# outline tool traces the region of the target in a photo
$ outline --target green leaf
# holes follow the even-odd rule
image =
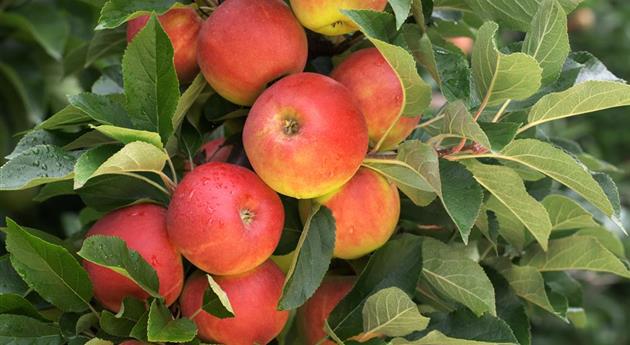
[[[576,202],[567,197],[560,195],[549,195],[542,202],[549,214],[553,227],[553,231],[575,229],[587,227],[596,227],[600,225],[593,220],[593,216]]]
[[[486,209],[493,212],[499,225],[497,231],[507,242],[518,250],[522,250],[533,238],[526,229],[524,225],[516,216],[512,211],[494,196],[490,196],[486,202]]]
[[[403,161],[396,159],[365,159],[362,165],[381,174],[396,183],[397,186],[413,190],[425,191],[426,192],[432,191],[432,187],[428,185],[424,177],[415,169]]]
[[[422,338],[414,341],[409,341],[403,338],[396,338],[390,343],[393,345],[517,345],[517,342],[490,342],[461,339],[449,337],[438,331],[432,331]]]
[[[503,149],[497,158],[513,161],[544,174],[572,189],[607,215],[611,217],[615,213],[612,205],[606,194],[598,183],[584,167],[584,166],[571,156],[560,149],[556,148],[550,144],[532,139],[516,140]]]
[[[125,127],[132,127],[132,125],[127,112],[124,107],[124,98],[121,94],[99,95],[91,93],[83,93],[68,97],[69,104],[82,111],[93,119],[103,124]]]
[[[397,183],[399,189],[409,197],[416,205],[425,206],[429,204],[434,200],[436,195],[442,194],[439,170],[439,163],[437,153],[433,147],[418,140],[410,140],[404,142],[399,145],[398,150],[397,159],[407,164],[415,170],[419,174],[423,181],[423,188],[411,188],[405,185]]]
[[[469,160],[466,165],[469,170],[473,173],[474,178],[516,217],[529,231],[536,239],[544,249],[546,249],[552,226],[549,216],[544,206],[528,194],[522,179],[512,169],[503,166],[482,164],[475,160]]]
[[[198,74],[190,85],[182,95],[178,102],[175,113],[172,119],[173,128],[175,129],[179,128],[181,124],[184,119],[186,114],[201,94],[210,89],[208,82],[204,78],[203,74]]]
[[[405,292],[395,287],[391,287],[379,291],[369,297],[364,304],[362,312],[363,318],[363,329],[366,334],[374,333],[392,337],[397,336],[405,336],[413,332],[425,329],[429,323],[429,319],[421,315],[416,304],[412,300]]]
[[[106,340],[98,338],[92,338],[83,345],[114,345],[114,343],[108,340]]]
[[[416,117],[424,112],[430,104],[431,98],[431,88],[418,74],[415,61],[412,55],[407,52],[404,48],[388,43],[388,37],[381,35],[382,32],[393,31],[391,25],[393,18],[389,13],[358,10],[350,11],[344,10],[343,13],[353,21],[382,54],[394,71],[400,80],[403,91],[402,108],[399,116],[410,117]]]
[[[75,169],[75,189],[81,188],[89,180],[97,176],[108,174],[125,174],[135,172],[149,172],[160,173],[166,164],[167,156],[165,152],[148,143],[138,141],[127,144],[120,150],[116,151],[116,147],[112,146],[101,146],[90,150],[86,152],[78,159]]]
[[[396,29],[400,29],[403,24],[409,16],[412,0],[388,0],[388,2],[392,8],[395,16],[396,22]]]
[[[477,122],[472,117],[463,101],[455,101],[457,102],[449,103],[443,111],[444,119],[440,121],[440,134],[433,138],[439,137],[450,138],[450,137],[463,138],[473,141],[490,150],[491,146],[490,141]]]
[[[487,22],[479,29],[472,56],[473,75],[477,89],[478,94],[488,106],[498,106],[508,100],[523,100],[533,95],[541,87],[541,75],[542,71],[536,60],[530,56],[523,53],[515,53],[508,55],[502,53],[496,48],[495,35],[499,26],[493,22]]]
[[[116,317],[117,316],[107,310],[103,310],[100,317],[99,321],[99,325],[103,331],[109,334],[120,337],[128,337],[131,331],[135,325],[134,321]]]
[[[432,43],[428,35],[424,34],[419,26],[415,24],[404,24],[402,27],[401,34],[405,41],[406,45],[418,64],[419,64],[426,68],[433,78],[438,84],[442,83],[438,69],[435,53],[434,52]]]
[[[95,235],[85,239],[78,255],[84,259],[97,265],[105,267],[130,279],[150,295],[160,299],[159,288],[159,283],[157,274],[151,265],[149,265],[139,253],[127,247],[126,243],[121,239],[116,237]]]
[[[521,124],[513,122],[501,122],[497,123],[487,122],[479,122],[479,125],[484,132],[487,136],[489,140],[493,151],[500,151],[507,145],[513,141]]]
[[[467,243],[472,227],[479,215],[483,199],[483,192],[481,187],[476,181],[471,173],[462,165],[458,163],[445,160],[440,160],[440,169],[442,194],[441,198],[445,208],[457,227],[464,242]]]
[[[60,345],[64,343],[63,339],[58,328],[51,324],[42,322],[22,315],[16,315],[2,314],[0,317],[0,343],[14,345]]]
[[[535,58],[543,69],[542,76],[542,84],[547,85],[555,81],[559,76],[570,50],[566,13],[556,0],[544,0],[540,6],[531,24],[531,29],[526,36],[523,46],[523,52]]]
[[[299,212],[298,200],[293,198],[285,197],[281,197],[284,208],[285,216],[285,222],[280,241],[273,254],[281,256],[290,254],[297,246],[303,227]]]
[[[65,248],[45,241],[29,233],[13,221],[7,218],[6,239],[6,247],[10,254],[11,262],[16,271],[24,281],[44,299],[64,311],[73,311],[78,312],[86,310],[92,297],[92,285],[86,272],[72,255]]]
[[[207,312],[221,319],[234,317],[235,315],[227,294],[223,290],[210,275],[207,275],[209,286],[204,293],[202,309]]]
[[[478,315],[485,313],[496,315],[496,310],[494,290],[492,284],[481,267],[475,262],[462,253],[435,239],[424,237],[422,248],[423,277],[441,294],[464,305]]]
[[[9,293],[13,293],[22,295],[28,290],[28,286],[26,284],[15,271],[11,265],[9,255],[0,256],[0,293],[4,294]]]
[[[332,257],[335,244],[335,220],[330,210],[322,205],[315,205],[306,221],[284,284],[281,298],[278,303],[278,310],[296,309],[310,298],[319,286],[329,266]]]
[[[67,141],[63,138],[58,135],[46,130],[33,130],[22,137],[17,144],[14,149],[9,155],[5,157],[8,161],[18,156],[22,153],[28,150],[34,146],[41,145],[59,146],[63,146]]]
[[[339,338],[344,339],[357,335],[363,331],[362,309],[365,302],[371,295],[380,290],[390,287],[397,287],[410,296],[414,292],[422,267],[421,251],[422,239],[414,235],[404,234],[389,241],[369,258],[368,263],[361,273],[353,288],[337,305],[331,313],[326,322],[327,328],[330,332],[336,334]]]
[[[145,131],[113,126],[107,125],[102,125],[94,128],[95,130],[116,140],[124,144],[129,144],[136,141],[146,142],[160,149],[164,149],[160,138],[159,133]]]
[[[30,302],[20,295],[15,294],[11,293],[2,293],[0,296],[0,314],[6,314],[21,315],[31,317],[43,321],[47,321],[37,310]]]
[[[40,129],[49,130],[60,129],[82,125],[89,123],[93,119],[81,110],[73,106],[69,105],[58,112],[54,114],[50,117],[38,125],[34,128],[35,130]]]
[[[626,255],[624,246],[620,239],[612,232],[601,226],[594,227],[590,227],[578,230],[574,235],[581,236],[588,236],[596,238],[603,246],[618,257],[624,259],[626,258]]]
[[[174,5],[176,1],[174,0],[139,0],[135,1],[117,0],[109,0],[102,8],[101,13],[96,30],[109,29],[117,27],[131,19],[140,15],[140,12],[149,12],[153,11],[159,14],[164,13]]]
[[[502,320],[506,322],[514,334],[520,345],[531,345],[531,330],[530,319],[523,303],[510,287],[508,282],[497,272],[493,268],[486,267],[486,271],[494,286],[495,290],[497,309],[497,316]]]
[[[169,200],[168,196],[151,184],[132,176],[120,175],[102,175],[89,180],[86,185],[77,191],[83,202],[88,206],[98,211],[106,212],[129,205],[138,203],[151,202],[168,205]],[[125,186],[122,190],[119,186]]]
[[[581,115],[606,109],[630,105],[630,85],[618,82],[610,81],[586,81],[570,88],[565,91],[549,94],[541,98],[532,108],[528,116],[528,123],[518,131],[521,132],[544,123],[573,116]]]
[[[528,251],[521,261],[522,264],[532,266],[543,272],[555,271],[582,270],[611,273],[626,278],[630,278],[630,272],[626,266],[612,253],[601,244],[596,238],[587,236],[573,236],[569,237],[550,241],[548,250],[546,253],[539,249]]]
[[[450,313],[443,319],[430,325],[429,330],[437,330],[450,337],[458,339],[465,339],[473,341],[496,343],[517,343],[516,337],[506,322],[492,315],[486,314],[480,317],[475,315],[467,309],[459,309]]]
[[[4,26],[13,27],[20,30],[31,37],[44,48],[49,55],[56,60],[60,60],[62,58],[70,32],[70,27],[64,13],[61,9],[54,5],[47,3],[38,2],[36,3],[27,3],[20,6],[16,6],[9,11],[4,11],[0,12],[0,23]]]
[[[128,111],[135,129],[145,130],[159,133],[164,144],[173,132],[173,116],[176,110],[180,95],[178,81],[173,62],[173,48],[167,35],[153,14],[146,25],[135,37],[128,47],[123,58],[123,75]]]
[[[169,310],[160,300],[154,300],[151,304],[148,320],[147,336],[149,342],[167,342],[182,343],[190,341],[194,339],[197,333],[197,328],[195,324],[192,320],[186,318],[174,319]]]
[[[38,145],[20,153],[0,168],[0,190],[19,190],[26,189],[43,184],[72,178],[76,157],[56,146],[44,145]]]
[[[475,14],[479,15],[482,19],[499,21],[499,23],[513,29],[525,32],[529,30],[531,24],[534,19],[540,5],[545,0],[465,0],[464,2],[470,7]],[[573,11],[582,0],[559,0],[560,4],[566,13]]]
[[[556,310],[548,297],[543,276],[535,267],[527,266],[518,266],[507,263],[497,267],[500,273],[508,282],[510,286],[517,295],[527,301],[555,315],[561,315],[560,311]]]
[[[471,94],[471,73],[469,63],[467,57],[461,53],[456,53],[442,47],[434,45],[434,51],[439,75],[441,80],[440,87],[443,94],[450,103],[457,100],[465,100],[469,101]]]
[[[95,63],[96,61],[109,56],[114,55],[122,54],[127,45],[126,28],[121,27],[113,30],[99,30],[94,33],[94,37],[90,40],[85,60],[84,67],[88,67]]]

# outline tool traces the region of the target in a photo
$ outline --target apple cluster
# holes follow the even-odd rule
[[[195,167],[188,163],[184,177],[173,193],[168,209],[152,204],[138,204],[114,211],[98,221],[86,235],[116,236],[124,240],[129,248],[138,252],[157,272],[161,294],[168,306],[179,299],[181,314],[196,322],[200,339],[231,345],[267,344],[281,332],[289,316],[288,311],[277,310],[285,278],[284,273],[270,258],[279,242],[284,225],[284,209],[279,194],[299,199],[300,216],[305,219],[315,204],[325,205],[332,211],[336,225],[335,258],[357,259],[382,246],[395,231],[401,209],[397,187],[377,172],[360,166],[369,149],[391,150],[413,131],[421,117],[399,118],[403,100],[403,91],[397,75],[375,47],[352,52],[329,76],[304,71],[308,55],[308,43],[305,28],[327,36],[349,34],[358,28],[340,12],[342,8],[384,10],[387,0],[290,0],[290,7],[281,0],[225,0],[204,21],[191,6],[175,7],[158,18],[173,44],[175,70],[181,83],[189,83],[199,71],[218,94],[235,104],[251,107],[242,132],[243,146],[253,170],[227,163],[231,148],[220,139],[209,142],[202,149],[205,163]],[[328,314],[351,288],[355,278],[328,276],[315,294],[298,312],[299,327],[309,345],[319,343],[325,336],[323,325]],[[134,282],[111,270],[88,262],[84,263],[95,288],[95,298],[107,309],[118,311],[125,296],[147,299],[148,295]],[[235,317],[221,319],[201,310],[204,293],[209,286],[205,274],[211,274],[228,296]],[[147,22],[147,15],[128,22],[128,41],[132,40]],[[197,269],[184,283],[183,257]]]

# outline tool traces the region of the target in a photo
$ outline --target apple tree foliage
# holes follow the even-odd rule
[[[405,92],[400,117],[426,114],[419,128],[393,152],[370,153],[362,164],[394,181],[404,195],[397,235],[368,257],[343,264],[331,259],[335,231],[331,213],[325,208],[316,209],[303,225],[297,215],[295,200],[284,199],[287,212],[285,231],[275,254],[297,253],[288,275],[278,307],[293,311],[312,295],[331,265],[351,266],[359,278],[350,293],[337,305],[325,323],[328,336],[339,344],[357,344],[352,338],[364,332],[384,335],[366,342],[370,344],[531,345],[530,316],[545,312],[578,327],[588,313],[582,307],[581,288],[571,271],[592,271],[628,279],[630,272],[624,250],[610,223],[622,230],[619,195],[614,182],[603,170],[606,165],[545,132],[546,123],[630,104],[630,86],[607,70],[592,54],[570,51],[566,17],[582,0],[391,0],[385,13],[357,10],[344,12],[362,32],[344,52],[314,43],[308,68],[324,74],[345,54],[360,47],[375,46],[394,69]],[[107,211],[141,201],[167,204],[184,162],[191,159],[207,137],[225,133],[237,148],[242,148],[237,128],[248,111],[217,96],[200,75],[188,86],[177,84],[171,44],[155,16],[127,48],[123,23],[142,13],[163,13],[177,3],[167,0],[37,1],[20,4],[16,0],[0,11],[0,28],[31,42],[44,53],[36,61],[26,52],[3,58],[15,64],[0,63],[0,77],[27,106],[7,109],[37,123],[25,132],[0,169],[0,191],[26,191],[38,186],[35,200],[42,201],[62,195],[78,195],[85,205],[80,217],[84,228]],[[130,338],[152,342],[199,343],[194,323],[165,306],[159,295],[156,272],[134,251],[116,239],[93,237],[82,243],[75,236],[64,239],[7,220],[3,233],[7,254],[0,258],[0,342],[12,344],[107,344]],[[79,258],[116,270],[136,282],[153,298],[146,305],[129,297],[118,315],[92,304],[93,289]],[[202,308],[218,317],[234,316],[227,296],[211,277]],[[474,49],[470,59],[446,38],[458,36],[474,37]],[[300,344],[292,318],[276,341],[280,344]],[[93,74],[93,84],[86,90],[66,77],[87,69]],[[523,40],[502,45],[503,32],[519,32]],[[10,125],[23,120],[0,119],[6,137]],[[438,109],[430,107],[432,97],[446,99]],[[237,149],[230,159],[243,161],[243,150]],[[50,116],[43,116],[48,108],[59,109]],[[56,89],[71,94],[64,101]]]

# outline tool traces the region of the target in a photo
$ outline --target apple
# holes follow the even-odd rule
[[[357,10],[362,9],[366,10],[383,11],[387,4],[388,0],[291,0],[290,3],[295,14],[303,25],[310,30],[326,35],[331,36],[341,35],[353,32],[358,29],[351,20],[342,13],[341,10]]]
[[[329,77],[312,73],[301,73],[286,77],[275,83],[260,96],[252,108],[245,123],[243,134],[244,149],[255,171],[267,185],[282,194],[300,199],[312,198],[332,192],[340,187],[351,178],[358,169],[367,151],[368,141],[367,130],[364,118],[347,89],[342,85]]]
[[[122,342],[118,345],[144,345],[146,344],[142,342],[137,340],[127,340]]]
[[[568,28],[569,32],[588,31],[592,29],[597,21],[597,17],[592,9],[587,7],[583,7],[576,10],[569,16],[568,21]]]
[[[469,55],[472,51],[474,45],[474,41],[471,37],[463,36],[458,36],[456,37],[452,37],[445,39],[457,47],[463,52],[467,55]]]
[[[182,260],[180,255],[171,243],[168,237],[166,227],[166,210],[162,207],[152,204],[139,204],[117,210],[106,215],[94,224],[88,232],[86,238],[94,235],[113,236],[122,239],[130,249],[137,251],[156,271],[159,279],[159,292],[164,298],[167,305],[172,304],[180,294],[184,281]],[[129,296],[145,299],[150,296],[139,286],[129,279],[105,267],[83,260],[83,264],[93,285],[95,299],[108,309],[116,312],[119,310],[124,297]]]
[[[253,172],[240,166],[219,162],[212,162],[198,166],[184,177],[174,192],[168,209],[167,220],[168,235],[175,246],[192,264],[206,272],[219,275],[231,275],[238,274],[251,270],[265,261],[271,256],[279,241],[284,223],[284,208],[278,195],[261,181]]]
[[[188,6],[186,7],[180,7],[171,9],[163,15],[160,15],[158,19],[171,42],[174,50],[174,63],[178,78],[183,83],[188,83],[192,81],[198,72],[199,68],[197,62],[197,45],[198,33],[201,27],[202,20],[192,7]],[[127,41],[130,42],[141,29],[145,26],[149,19],[149,15],[144,15],[129,21],[127,28]]]
[[[367,168],[360,168],[354,177],[340,189],[328,194],[312,200],[300,200],[300,216],[305,220],[314,201],[327,207],[331,210],[336,222],[336,235],[335,246],[333,255],[338,258],[347,259],[356,259],[381,247],[391,236],[396,228],[400,213],[400,201],[397,187],[380,174]]]
[[[253,270],[236,276],[223,276],[213,278],[227,295],[234,312],[235,317],[220,319],[200,309],[203,301],[204,292],[208,286],[207,277],[199,272],[192,275],[186,282],[180,301],[181,310],[184,317],[191,317],[197,326],[200,338],[207,341],[231,345],[267,344],[280,333],[287,321],[289,315],[288,311],[278,311],[276,308],[281,295],[285,277],[279,268],[271,261],[267,261]]]
[[[194,158],[195,164],[201,164],[209,162],[227,162],[230,155],[232,151],[233,145],[225,145],[225,138],[218,138],[208,142],[201,147],[198,153]],[[190,172],[193,168],[193,164],[187,159],[184,163],[184,169],[185,173]]]
[[[306,345],[313,345],[317,344],[326,345],[335,345],[334,341],[328,340],[319,343],[326,335],[324,327],[324,322],[335,307],[351,290],[355,281],[355,277],[345,276],[327,276],[311,298],[301,307],[298,310],[297,315],[298,329],[300,333],[304,338]]]
[[[308,53],[306,34],[288,6],[281,0],[226,0],[210,16],[203,25],[199,34],[198,62],[206,79],[215,91],[228,100],[239,105],[251,105],[269,83],[286,75],[300,72],[304,69]]]
[[[374,147],[392,124],[397,118],[403,106],[403,91],[400,81],[392,68],[375,47],[357,51],[349,56],[333,70],[330,76],[345,86],[356,100],[366,120],[370,142],[370,146]],[[388,150],[394,148],[414,130],[420,120],[420,116],[416,117],[401,117],[389,133],[380,148],[381,151]]]

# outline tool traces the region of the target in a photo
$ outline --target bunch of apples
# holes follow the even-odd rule
[[[291,8],[281,0],[225,0],[204,22],[193,7],[175,7],[158,18],[173,44],[175,69],[182,84],[190,82],[199,71],[218,94],[236,104],[251,107],[242,132],[243,146],[254,171],[225,162],[230,153],[221,138],[203,147],[207,162],[190,170],[175,189],[168,209],[152,204],[140,204],[117,210],[105,216],[90,229],[88,236],[103,235],[120,237],[158,272],[161,294],[169,306],[179,299],[181,314],[196,322],[200,339],[231,345],[266,344],[279,334],[287,322],[289,312],[276,310],[285,279],[284,273],[270,258],[279,242],[284,225],[284,208],[278,193],[299,199],[301,217],[306,218],[314,204],[324,205],[331,210],[336,222],[335,258],[357,259],[382,246],[395,231],[400,211],[399,193],[395,185],[373,170],[360,166],[369,149],[391,150],[413,131],[420,118],[398,118],[403,103],[403,91],[398,77],[376,48],[361,49],[351,54],[328,75],[303,72],[308,58],[308,43],[304,27],[327,36],[349,34],[357,29],[340,9],[369,9],[383,12],[387,0],[290,0]],[[308,344],[320,343],[325,336],[323,325],[328,314],[353,286],[354,277],[328,276],[314,296],[297,312],[300,328]],[[125,296],[147,299],[148,295],[132,281],[107,268],[84,262],[94,286],[96,299],[107,309],[118,311]],[[222,319],[200,310],[208,283],[205,274],[211,274],[227,295],[236,316]],[[128,25],[128,41],[146,24],[148,16],[133,19]],[[185,282],[182,255],[197,269]]]

